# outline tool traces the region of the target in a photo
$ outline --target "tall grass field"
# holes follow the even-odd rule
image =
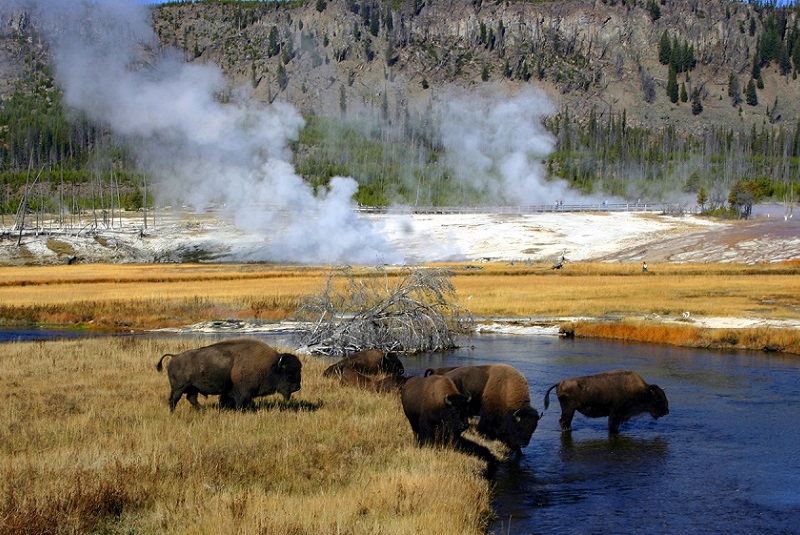
[[[128,337],[105,337],[66,341],[0,344],[0,534],[223,534],[482,534],[491,516],[489,482],[482,477],[483,462],[448,449],[421,448],[416,445],[396,394],[379,394],[341,386],[336,380],[321,377],[327,362],[302,355],[302,387],[288,402],[278,395],[259,399],[255,412],[218,411],[215,395],[203,400],[206,409],[196,412],[184,398],[171,414],[167,402],[169,388],[166,374],[154,370],[158,357],[207,344],[207,339]]]

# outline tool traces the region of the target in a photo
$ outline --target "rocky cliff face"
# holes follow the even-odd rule
[[[626,111],[628,121],[648,126],[673,125],[680,130],[697,130],[715,125],[749,128],[777,118],[794,123],[800,115],[800,83],[793,74],[781,75],[774,62],[763,69],[764,88],[759,91],[759,105],[733,105],[728,92],[731,73],[743,87],[749,80],[760,29],[767,15],[748,4],[719,0],[629,0],[573,0],[554,2],[487,2],[462,0],[390,2],[344,0],[318,1],[299,6],[194,4],[170,5],[154,10],[155,27],[163,44],[182,48],[188,61],[217,62],[232,79],[249,87],[255,97],[267,101],[286,99],[308,114],[333,115],[368,110],[394,119],[423,110],[429,101],[445,97],[451,89],[471,89],[490,84],[495,92],[514,92],[530,84],[546,91],[557,107],[583,116],[593,109],[597,114]],[[697,67],[677,77],[689,95],[697,94],[704,110],[693,115],[691,102],[672,103],[667,95],[668,66],[659,63],[659,42],[666,30],[671,41],[691,46]],[[796,11],[786,10],[786,34],[798,26]]]

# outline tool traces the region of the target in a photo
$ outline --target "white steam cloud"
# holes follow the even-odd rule
[[[183,202],[198,210],[221,206],[240,230],[253,237],[249,245],[231,249],[234,259],[314,263],[398,263],[404,261],[380,231],[354,211],[352,197],[358,186],[352,178],[335,177],[326,191],[315,192],[293,169],[289,147],[304,124],[301,115],[289,104],[265,104],[251,100],[244,90],[232,90],[218,66],[186,63],[174,53],[162,50],[152,29],[149,9],[130,0],[76,1],[44,0],[5,0],[0,12],[21,9],[30,14],[38,31],[50,42],[57,79],[68,105],[82,111],[125,139],[135,149],[141,165],[154,177],[159,202]],[[556,200],[579,200],[564,181],[546,181],[542,162],[553,149],[556,142],[541,123],[554,110],[544,94],[530,88],[508,98],[491,86],[478,93],[450,96],[440,108],[439,135],[456,176],[488,202],[519,205],[549,204]]]
[[[447,164],[455,170],[459,180],[481,193],[485,201],[525,206],[529,205],[550,204],[557,200],[576,201],[580,198],[563,180],[546,181],[546,171],[542,163],[554,149],[556,141],[543,125],[543,119],[554,112],[552,104],[543,92],[529,86],[512,96],[503,96],[503,91],[490,85],[479,94],[453,95],[447,98],[441,113],[441,140],[447,152]]]
[[[334,177],[328,190],[316,194],[293,169],[288,143],[296,138],[304,120],[294,108],[286,104],[263,105],[248,98],[241,90],[223,100],[219,96],[230,93],[221,70],[215,66],[188,64],[160,50],[151,26],[149,9],[130,0],[65,2],[54,0],[18,2],[12,7],[30,12],[37,28],[51,44],[57,80],[64,91],[66,103],[109,127],[134,146],[142,165],[156,177],[160,201],[183,201],[198,210],[222,205],[240,230],[263,238],[263,245],[244,251],[231,251],[238,259],[325,263],[395,263],[402,260],[371,224],[354,213],[352,197],[358,186],[352,178]]]

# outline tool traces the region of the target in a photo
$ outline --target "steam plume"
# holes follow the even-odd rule
[[[447,152],[447,164],[454,169],[459,179],[481,194],[486,202],[520,205],[550,204],[557,200],[574,200],[578,197],[563,180],[548,181],[542,163],[555,147],[555,138],[545,129],[542,120],[555,111],[545,93],[529,86],[515,95],[505,96],[502,90],[490,85],[479,93],[449,95],[441,109],[441,141]]]
[[[51,45],[57,80],[63,89],[66,103],[125,137],[135,149],[142,165],[156,177],[159,201],[184,201],[199,211],[212,205],[225,207],[239,229],[263,237],[263,246],[245,252],[247,259],[320,263],[358,263],[397,262],[402,260],[372,226],[354,213],[351,197],[358,186],[352,178],[337,177],[331,181],[329,189],[317,194],[298,176],[290,162],[288,143],[296,138],[304,120],[294,108],[284,103],[265,106],[250,99],[244,92],[230,91],[218,66],[189,64],[160,49],[150,24],[148,9],[129,0],[62,2],[55,0],[17,2],[12,8],[25,9]],[[219,96],[231,94],[223,101]]]

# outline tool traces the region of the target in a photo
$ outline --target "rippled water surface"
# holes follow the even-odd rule
[[[471,340],[472,348],[420,361],[406,360],[406,369],[417,374],[427,366],[507,362],[521,371],[529,381],[533,405],[541,412],[546,389],[563,378],[622,368],[638,371],[647,381],[665,388],[670,404],[670,414],[656,421],[645,414],[624,424],[619,436],[608,436],[606,419],[589,419],[576,413],[571,436],[561,437],[558,421],[560,410],[553,392],[551,403],[521,460],[505,463],[496,474],[494,507],[499,516],[493,527],[493,534],[550,533],[800,533],[800,360],[756,352],[722,352],[541,337],[480,336]]]

